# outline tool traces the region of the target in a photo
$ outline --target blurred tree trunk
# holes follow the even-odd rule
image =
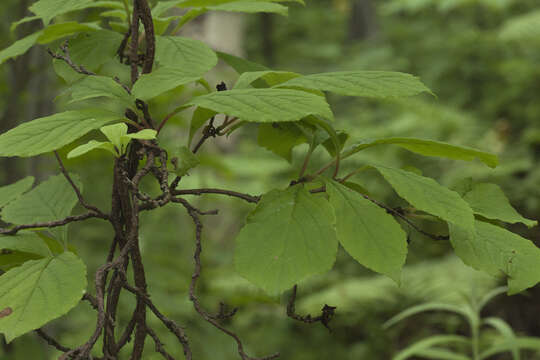
[[[266,64],[271,68],[275,63],[275,55],[273,39],[274,25],[274,19],[272,15],[268,13],[261,13],[260,17],[262,46],[262,53],[264,57]]]
[[[362,40],[374,36],[377,31],[376,13],[372,0],[351,0],[348,36],[349,40]]]

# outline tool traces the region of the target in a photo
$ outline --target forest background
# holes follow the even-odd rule
[[[445,185],[452,186],[464,175],[479,181],[499,183],[518,211],[530,219],[540,218],[540,4],[533,0],[309,0],[306,7],[291,5],[288,18],[265,14],[249,15],[215,14],[192,23],[183,35],[204,39],[217,49],[226,50],[276,69],[310,73],[356,69],[401,71],[417,75],[438,97],[423,96],[397,101],[382,101],[329,97],[337,119],[357,138],[412,136],[479,148],[500,155],[500,165],[494,170],[480,165],[419,157],[392,147],[368,150],[356,159],[371,158],[398,167],[416,167]],[[279,349],[284,359],[389,359],[396,351],[425,336],[440,333],[467,333],[467,328],[457,318],[428,313],[385,330],[381,324],[405,308],[428,301],[462,303],[466,297],[478,297],[499,285],[497,280],[473,271],[451,254],[449,244],[428,239],[410,229],[410,252],[405,269],[402,288],[360,266],[342,253],[333,271],[303,284],[297,304],[298,311],[316,313],[325,303],[338,307],[330,332],[319,324],[310,325],[293,322],[284,315],[284,299],[270,298],[233,273],[232,260],[233,240],[251,207],[236,200],[212,198],[197,200],[203,208],[208,201],[223,214],[207,227],[207,250],[203,256],[207,274],[201,281],[201,298],[211,306],[221,301],[242,309],[230,322],[255,352],[269,353]],[[237,358],[235,347],[225,335],[217,333],[197,317],[186,295],[192,266],[193,242],[182,235],[193,232],[190,222],[174,210],[164,208],[142,217],[143,251],[153,299],[170,316],[189,326],[193,345],[200,359],[225,360]],[[205,148],[200,157],[202,170],[186,180],[195,187],[221,185],[255,194],[269,190],[271,185],[289,179],[290,166],[247,139],[234,134]],[[0,134],[24,121],[52,114],[61,82],[50,65],[52,60],[43,47],[39,47],[0,68]],[[536,287],[521,295],[496,297],[483,312],[506,320],[519,335],[540,336],[540,324],[537,319],[540,290]],[[77,250],[92,274],[99,265],[111,235],[93,221],[73,225],[71,231]],[[85,158],[69,160],[66,165],[91,185],[92,203],[107,207],[110,169],[102,167],[100,151]],[[52,155],[28,159],[0,159],[0,185],[9,184],[29,174],[41,181],[58,170]],[[93,315],[80,306],[46,328],[67,345],[82,343],[95,325]],[[32,23],[21,25],[13,35],[8,24],[27,15],[28,0],[3,0],[0,4],[0,48],[35,30]],[[0,359],[57,359],[57,354],[38,337],[26,336],[0,348]],[[364,185],[391,206],[404,206],[387,187],[368,181]],[[213,72],[207,80],[214,85],[221,81],[231,85],[235,75],[224,67]],[[516,224],[512,230],[538,243],[540,231]],[[189,128],[188,119],[178,115],[172,121],[179,125],[178,143],[186,137],[180,130]],[[159,104],[188,90],[182,87],[154,100]],[[165,331],[160,336],[172,350],[176,339]],[[437,225],[426,222],[422,225],[428,229]],[[254,158],[263,166],[252,167]],[[303,160],[293,156],[294,163]]]

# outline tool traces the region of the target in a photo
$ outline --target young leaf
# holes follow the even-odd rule
[[[120,150],[122,146],[122,137],[127,134],[128,128],[125,123],[120,123],[101,127],[100,130],[108,139],[108,140]]]
[[[500,188],[500,187],[494,184],[482,183],[473,185],[472,191],[467,192],[462,198],[467,201],[475,213],[489,219],[499,220],[510,223],[516,223],[520,222],[529,227],[537,226],[537,221],[524,218],[511,206],[508,199]]]
[[[248,216],[246,225],[241,230],[236,240],[235,261],[235,266],[238,273],[270,294],[280,293],[311,275],[328,271],[332,266],[335,260],[337,249],[337,240],[333,226],[335,219],[329,203],[322,197],[312,195],[299,184],[284,191],[278,190],[273,190],[263,196],[256,209]]]
[[[292,149],[296,146],[306,141],[306,139],[302,132],[292,123],[277,123],[271,124],[264,123],[259,124],[257,141],[259,145],[269,150],[288,161],[290,164],[292,161]]]
[[[186,146],[182,146],[174,153],[174,157],[171,158],[171,163],[173,164],[175,173],[179,176],[183,176],[187,174],[189,170],[199,165],[200,162],[197,156],[190,150]]]
[[[48,247],[45,243],[38,235],[33,232],[20,232],[16,235],[4,236],[0,235],[0,249],[6,249],[34,254],[43,257],[47,257],[51,255],[51,252]]]
[[[119,156],[118,155],[113,144],[109,142],[100,142],[93,140],[91,140],[87,143],[79,146],[69,152],[67,156],[68,159],[77,157],[85,154],[93,150],[98,149],[102,149],[108,151],[115,156]]]
[[[113,121],[123,118],[116,113],[110,111],[99,109],[86,109],[80,110],[68,111],[37,119],[23,124],[0,135],[0,156],[13,156],[26,157],[33,156],[59,149],[84,135],[90,131]]]
[[[333,92],[341,95],[377,98],[403,97],[416,95],[422,92],[432,93],[419,79],[409,74],[396,72],[374,71],[345,71],[343,72],[334,72],[308,75],[295,78],[277,86],[280,87],[303,87],[307,88]]]
[[[130,133],[125,135],[125,137],[129,139],[150,140],[155,139],[157,134],[157,131],[152,129],[144,129],[134,133]]]
[[[458,306],[449,304],[432,302],[430,303],[426,303],[410,307],[401,312],[385,322],[383,326],[385,329],[390,327],[399,322],[411,316],[428,311],[445,311],[460,315],[466,318],[470,317],[470,313],[466,311]]]
[[[401,170],[379,165],[374,166],[391,185],[400,197],[404,199],[416,208],[436,216],[450,223],[461,226],[472,231],[474,227],[474,218],[472,210],[466,202],[456,192],[452,191],[447,188],[440,185],[433,179],[421,176],[408,171]]]
[[[188,38],[173,36],[156,36],[156,60],[160,66],[179,69],[184,71],[188,70],[191,74],[198,74],[202,75],[214,67],[217,63],[218,59],[216,53],[207,45],[200,41]]]
[[[0,318],[0,333],[4,334],[8,343],[17,337],[42,326],[54,319],[65,314],[79,302],[86,287],[86,268],[83,262],[71,252],[66,252],[56,257],[49,257],[44,259],[28,261],[21,266],[11,269],[0,277],[0,298],[1,310],[8,311],[9,315]]]
[[[250,72],[263,71],[270,70],[263,65],[229,54],[217,51],[216,53],[221,60],[222,60],[235,70],[237,73],[242,74],[246,72]]]
[[[339,241],[346,251],[361,264],[374,271],[388,276],[399,284],[401,269],[406,260],[407,248],[407,236],[398,223],[384,210],[360,194],[337,182],[329,180],[325,182],[328,195],[336,217],[336,229]]]
[[[129,94],[127,92],[123,87],[111,78],[104,76],[86,76],[79,81],[73,84],[66,92],[71,92],[71,99],[69,103],[100,97],[108,97],[117,99],[121,101],[127,106],[134,106],[135,98]]]
[[[34,177],[29,176],[12,184],[5,186],[0,187],[0,209],[6,205],[10,202],[18,197],[22,194],[31,189],[34,182]]]
[[[42,35],[43,31],[41,30],[37,32],[27,36],[15,42],[8,47],[0,51],[0,65],[8,59],[16,57],[25,53],[33,46],[41,35]]]
[[[475,232],[466,231],[458,225],[449,224],[451,243],[456,253],[464,263],[476,269],[496,275],[502,272],[508,276],[508,294],[515,294],[537,284],[540,280],[540,268],[536,265],[540,264],[540,249],[530,241],[504,229],[494,225],[480,221],[475,222]]]
[[[343,158],[350,156],[357,152],[370,147],[386,144],[391,144],[399,146],[413,152],[426,156],[440,157],[458,160],[472,161],[477,158],[489,166],[493,168],[497,166],[498,160],[496,155],[481,151],[472,148],[461,146],[457,146],[437,141],[413,138],[405,138],[390,138],[371,140],[364,140],[353,145],[343,152]]]
[[[195,73],[185,69],[166,67],[162,67],[150,73],[142,75],[137,81],[133,87],[132,92],[133,96],[139,99],[147,101],[151,99],[177,87],[183,85],[196,81],[204,75],[204,73],[197,72]]]
[[[517,337],[519,338],[503,341],[498,343],[487,349],[479,355],[481,360],[490,359],[495,355],[504,352],[509,352],[516,348],[521,349],[525,349],[532,350],[537,352],[540,351],[540,340],[536,337]]]
[[[285,89],[239,89],[235,90],[216,92],[194,98],[189,104],[203,107],[224,114],[237,117],[245,121],[252,122],[278,122],[297,121],[309,115],[319,115],[333,121],[333,114],[327,102],[321,97],[307,92]]]

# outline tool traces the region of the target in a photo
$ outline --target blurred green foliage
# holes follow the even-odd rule
[[[536,0],[402,0],[373,1],[373,13],[366,14],[375,20],[372,35],[366,38],[350,37],[350,20],[355,0],[311,0],[306,7],[291,7],[289,18],[273,18],[271,27],[261,28],[260,16],[247,16],[246,45],[248,59],[268,64],[268,51],[272,51],[273,68],[307,73],[359,69],[403,71],[417,75],[437,94],[438,98],[421,97],[404,101],[379,101],[331,97],[338,124],[353,130],[352,137],[414,136],[470,146],[497,153],[502,163],[495,171],[479,165],[422,158],[396,147],[366,150],[357,156],[358,166],[366,159],[418,168],[446,185],[457,186],[456,179],[464,175],[500,184],[518,211],[530,218],[540,219],[540,93],[540,41],[538,21],[540,6]],[[463,302],[462,293],[482,294],[497,285],[496,280],[471,270],[454,257],[447,257],[449,244],[428,239],[409,229],[411,252],[404,273],[403,288],[398,288],[388,279],[373,275],[340,251],[334,271],[300,286],[298,312],[316,314],[325,303],[338,307],[331,332],[319,325],[311,326],[294,322],[285,316],[285,299],[270,298],[232,272],[232,241],[251,207],[237,200],[210,196],[196,200],[201,209],[220,209],[220,216],[207,219],[203,256],[204,272],[199,291],[207,308],[217,308],[219,301],[241,308],[230,324],[244,339],[250,353],[262,355],[280,349],[283,359],[388,359],[407,344],[431,334],[463,331],[457,319],[426,316],[404,323],[403,328],[383,330],[383,322],[407,307],[425,301]],[[190,219],[177,209],[167,208],[148,213],[141,220],[143,256],[153,300],[165,313],[186,326],[197,359],[228,360],[237,358],[233,342],[205,324],[195,313],[186,293],[192,269],[193,229]],[[199,156],[201,172],[184,178],[185,187],[220,186],[255,194],[268,191],[273,184],[287,185],[293,175],[287,162],[256,146],[256,126],[247,126],[207,148]],[[79,174],[85,185],[85,194],[97,206],[109,209],[111,160],[99,152],[65,162],[69,170]],[[70,229],[75,246],[92,274],[102,261],[112,234],[93,220]],[[95,316],[87,304],[82,304],[47,329],[70,347],[84,342],[95,326]],[[53,359],[58,356],[37,337],[25,336],[0,350],[0,360]],[[391,206],[404,206],[374,172],[359,175],[354,179]],[[186,92],[199,92],[202,88],[181,88],[151,101],[154,118],[162,119]],[[13,0],[0,2],[3,20],[0,24],[0,48],[6,47],[13,10],[19,3]],[[182,114],[169,120],[176,128],[164,142],[185,145],[189,126]],[[520,294],[500,308],[489,308],[512,324],[516,314],[504,310],[522,302]],[[172,336],[163,328],[160,335],[169,350],[179,357],[181,352]],[[36,175],[57,171],[52,157],[43,156]],[[224,71],[211,74],[211,84],[223,80],[232,86],[231,74]],[[419,219],[427,231],[444,234],[438,223]],[[10,94],[6,79],[8,66],[0,74],[0,94]],[[538,241],[540,234],[519,225],[512,229]],[[314,153],[312,167],[317,169],[327,155],[322,151]],[[520,331],[532,337],[532,326],[522,321]],[[271,49],[263,48],[265,32],[271,39]],[[6,111],[6,95],[0,98],[0,113]],[[149,345],[146,359],[158,359]],[[132,304],[133,298],[123,295],[120,303]],[[130,313],[120,313],[120,322],[129,319]],[[293,164],[303,161],[293,152]],[[254,158],[265,166],[252,167]],[[159,191],[148,184],[148,192]],[[111,73],[119,73],[111,64]],[[23,101],[34,101],[31,95]]]

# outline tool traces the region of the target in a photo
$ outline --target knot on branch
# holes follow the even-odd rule
[[[314,317],[309,314],[307,315],[301,315],[297,314],[295,308],[297,289],[297,285],[295,285],[292,290],[292,293],[287,305],[287,316],[295,320],[309,324],[313,323],[318,322],[322,323],[330,332],[331,330],[329,324],[335,314],[336,307],[325,304],[321,310],[321,315]]]

